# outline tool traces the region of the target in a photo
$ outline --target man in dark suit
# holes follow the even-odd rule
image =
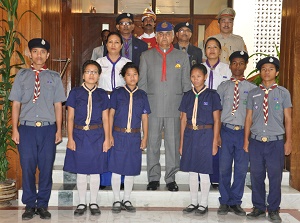
[[[123,39],[123,41],[122,56],[127,58],[133,62],[138,66],[139,66],[141,53],[147,50],[148,50],[148,44],[143,41],[137,38],[132,35],[132,31],[133,31],[135,26],[134,23],[133,14],[129,13],[121,13],[116,19],[116,27],[117,29],[120,33]]]
[[[187,53],[189,57],[190,65],[191,66],[197,63],[202,63],[202,51],[200,48],[196,47],[189,42],[192,35],[193,29],[193,25],[187,22],[183,22],[178,24],[174,27],[174,31],[178,40],[178,43],[174,44],[174,48],[181,50]]]

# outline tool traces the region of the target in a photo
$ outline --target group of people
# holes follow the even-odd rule
[[[89,209],[93,216],[101,213],[97,201],[98,190],[102,180],[111,183],[114,199],[111,212],[118,213],[124,210],[131,212],[137,211],[130,201],[135,176],[140,175],[142,151],[147,148],[147,165],[148,181],[147,190],[158,190],[161,176],[160,153],[161,142],[164,137],[166,164],[164,179],[168,190],[174,192],[180,190],[174,177],[178,171],[188,172],[191,203],[182,212],[203,215],[208,212],[208,199],[211,183],[217,183],[220,193],[218,215],[226,215],[229,211],[244,217],[246,213],[241,206],[249,160],[251,178],[253,211],[246,215],[248,219],[256,219],[267,215],[272,222],[282,222],[279,215],[281,195],[281,184],[284,156],[291,154],[291,99],[288,90],[276,84],[276,77],[279,73],[280,62],[276,57],[266,57],[256,64],[263,82],[258,87],[245,79],[244,75],[249,57],[242,37],[232,34],[232,30],[235,13],[233,9],[227,8],[219,12],[218,19],[221,33],[206,40],[204,47],[205,58],[200,49],[189,43],[194,27],[186,21],[175,26],[166,21],[156,24],[156,15],[149,9],[142,18],[145,33],[139,39],[133,36],[134,23],[133,15],[129,13],[121,13],[116,19],[117,32],[110,32],[103,40],[104,45],[93,52],[92,60],[86,61],[82,67],[83,86],[72,88],[67,99],[58,73],[47,69],[45,64],[49,54],[50,45],[46,40],[39,38],[30,40],[28,45],[32,62],[31,68],[20,70],[16,77],[9,99],[13,101],[12,120],[13,133],[11,138],[18,146],[23,174],[23,192],[22,201],[26,207],[21,219],[28,220],[38,213],[44,220],[52,217],[47,209],[51,191],[53,165],[55,154],[55,144],[61,141],[62,103],[66,100],[67,109],[67,127],[68,139],[64,170],[77,174],[77,186],[79,197],[79,204],[74,212],[76,216],[84,214]],[[265,178],[267,171],[270,183],[269,192],[266,204]],[[39,170],[39,189],[36,193],[35,178],[36,166]],[[87,207],[86,196],[88,181],[90,186],[90,202]],[[124,184],[124,193],[121,199],[120,188],[122,175]],[[202,194],[198,200],[199,180]],[[179,43],[172,45],[175,34]],[[106,178],[99,177],[111,172]],[[232,165],[235,172],[232,179]]]

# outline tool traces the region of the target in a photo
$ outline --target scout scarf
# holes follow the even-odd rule
[[[170,53],[174,48],[172,44],[171,43],[169,50],[165,53],[162,51],[161,50],[158,45],[155,46],[156,50],[163,56],[162,67],[162,75],[161,79],[162,83],[164,81],[166,81],[166,66],[167,68],[166,59],[166,55]]]
[[[40,95],[40,88],[39,73],[44,70],[48,70],[47,66],[45,64],[40,70],[36,70],[33,66],[33,64],[31,64],[31,67],[32,69],[35,73],[35,78],[34,93],[33,102],[34,104],[39,97]]]
[[[85,122],[86,126],[84,126],[88,128],[89,125],[91,120],[92,110],[92,96],[93,90],[94,92],[97,88],[96,84],[92,89],[87,88],[85,84],[83,83],[82,85],[84,89],[88,92],[88,97],[87,112],[87,116]]]
[[[201,91],[197,93],[194,87],[192,89],[195,95],[194,106],[193,108],[192,121],[193,128],[196,128],[197,124],[196,125],[197,118],[198,102],[198,98],[201,93],[207,89],[207,86],[205,86]]]
[[[220,63],[220,59],[218,59],[217,63],[213,66],[210,65],[208,59],[206,61],[207,66],[210,68],[209,81],[209,85],[207,86],[211,89],[213,89],[213,72],[218,64]]]
[[[128,113],[128,117],[126,131],[128,133],[132,132],[131,131],[131,125],[132,115],[133,99],[133,93],[137,91],[138,89],[138,87],[137,87],[132,91],[129,90],[129,88],[128,90],[126,86],[124,86],[125,90],[129,93],[130,97],[129,104]]]
[[[234,92],[234,97],[232,110],[231,115],[233,116],[237,109],[238,109],[239,105],[239,87],[238,89],[239,82],[244,81],[245,79],[244,77],[240,79],[237,79],[233,77],[232,76],[230,80],[234,82],[235,83]]]
[[[116,87],[116,85],[115,74],[116,76],[115,71],[115,67],[116,65],[122,57],[120,55],[119,57],[115,62],[111,62],[113,61],[109,58],[109,55],[106,56],[109,61],[110,61],[112,65],[111,76],[111,80],[112,92]]]
[[[259,87],[265,92],[263,104],[264,119],[265,125],[267,125],[268,119],[268,95],[271,90],[275,89],[278,85],[276,83],[274,84],[268,89],[266,89],[261,83]]]

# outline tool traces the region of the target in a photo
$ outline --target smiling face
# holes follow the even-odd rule
[[[223,17],[219,20],[219,24],[220,32],[223,34],[231,34],[233,31],[233,20],[234,22],[233,18],[229,17]]]
[[[205,53],[208,59],[214,59],[219,58],[220,54],[221,54],[221,50],[218,43],[214,40],[211,40],[207,41],[207,42],[205,46]]]
[[[30,57],[32,61],[34,68],[39,69],[44,66],[44,65],[50,54],[49,53],[46,49],[42,48],[32,48],[30,51]]]

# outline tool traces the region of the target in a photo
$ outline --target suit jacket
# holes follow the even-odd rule
[[[191,66],[197,63],[200,64],[202,63],[202,60],[203,54],[201,49],[191,44],[189,44],[187,53],[188,53],[190,63],[190,67]],[[179,49],[179,45],[177,42],[175,45],[174,43],[174,48]]]
[[[147,92],[151,110],[151,115],[154,117],[179,117],[180,113],[178,109],[184,92],[186,92],[191,89],[191,84],[189,72],[190,72],[190,66],[187,54],[179,50],[174,49],[166,56],[167,64],[166,77],[166,81],[161,81],[162,73],[162,66],[163,58],[161,54],[154,48],[147,51],[143,52],[141,56],[140,69],[140,75],[138,84],[139,88]]]
[[[132,37],[132,60],[130,61],[134,62],[139,68],[140,61],[140,57],[142,53],[143,52],[147,50],[148,50],[148,44],[143,41],[133,36]],[[104,55],[102,56],[106,56],[108,52],[106,46],[104,48]],[[121,52],[121,57],[122,55],[122,50]]]

